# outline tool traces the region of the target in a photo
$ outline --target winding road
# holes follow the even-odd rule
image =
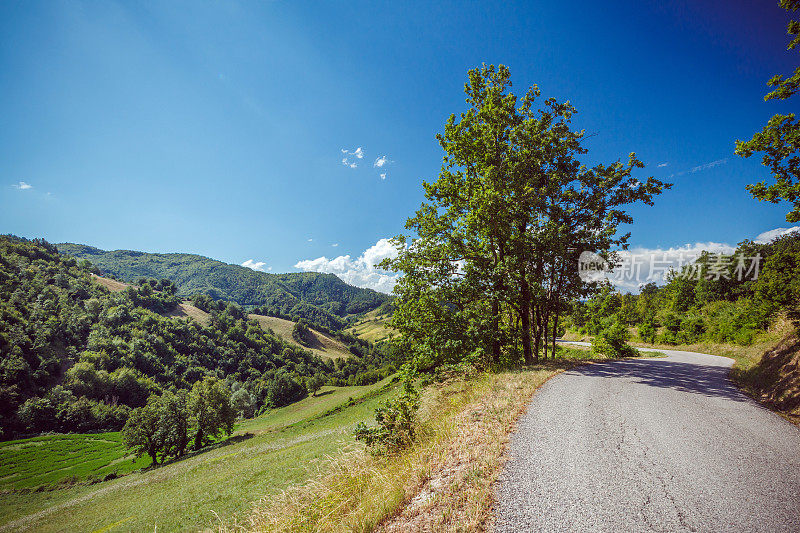
[[[732,359],[680,351],[665,351],[667,358],[638,359],[585,365],[554,377],[536,393],[510,442],[509,459],[499,481],[496,532],[542,531],[645,532],[707,531],[712,532],[800,532],[800,430],[742,394],[727,377]]]

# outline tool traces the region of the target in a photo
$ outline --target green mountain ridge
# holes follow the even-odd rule
[[[173,282],[182,296],[205,294],[215,299],[231,301],[249,309],[259,309],[261,313],[290,317],[297,316],[332,329],[340,329],[345,326],[347,315],[358,315],[374,310],[391,299],[389,295],[349,285],[333,274],[316,273],[312,272],[277,274],[261,272],[198,255],[179,253],[151,253],[129,250],[108,251],[82,244],[63,243],[55,245],[60,253],[87,260],[104,272],[124,281],[133,282],[140,278],[165,278]]]

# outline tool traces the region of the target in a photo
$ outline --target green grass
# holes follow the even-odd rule
[[[157,468],[133,472],[123,477],[90,485],[85,484],[41,492],[12,491],[0,494],[0,529],[48,531],[136,531],[151,530],[167,531],[196,530],[215,526],[218,516],[227,522],[238,516],[247,516],[253,502],[308,479],[342,450],[356,445],[350,433],[357,422],[371,420],[380,401],[394,394],[394,387],[386,380],[368,387],[323,388],[322,394],[237,424],[234,439],[218,443],[205,451]],[[36,454],[36,462],[44,464],[58,459],[54,448],[48,448],[48,453]],[[108,434],[84,436],[99,438]]]
[[[109,474],[125,474],[148,465],[151,460],[143,458],[136,460],[130,455],[124,446],[119,432],[95,434],[76,434],[44,436],[8,442],[0,443],[0,491],[51,487],[61,483],[77,482],[101,479]]]

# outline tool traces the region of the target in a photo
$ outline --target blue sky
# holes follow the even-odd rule
[[[544,95],[570,101],[579,109],[574,124],[592,133],[586,163],[614,161],[634,150],[648,166],[640,176],[654,175],[676,184],[651,207],[633,207],[632,245],[650,250],[707,242],[732,244],[786,224],[785,207],[755,202],[743,187],[766,176],[757,159],[743,160],[733,154],[735,138],[749,138],[773,113],[793,111],[792,102],[763,102],[768,77],[794,69],[796,56],[785,51],[787,14],[773,2],[707,2],[697,0],[679,2],[509,2],[501,3],[357,2],[0,2],[0,232],[94,245],[102,248],[190,252],[279,272],[315,268],[337,272],[354,283],[385,289],[387,280],[370,270],[370,261],[386,254],[384,239],[402,231],[404,221],[422,202],[421,181],[436,179],[442,155],[434,137],[450,113],[463,111],[466,71],[485,62],[509,65],[517,92],[536,82]]]

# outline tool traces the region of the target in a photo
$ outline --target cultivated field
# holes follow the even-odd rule
[[[45,436],[0,443],[0,492],[23,489],[40,489],[90,480],[99,481],[107,476],[117,474],[121,475],[142,468],[150,463],[149,458],[134,459],[123,446],[120,432],[109,432],[98,434],[76,434]]]

